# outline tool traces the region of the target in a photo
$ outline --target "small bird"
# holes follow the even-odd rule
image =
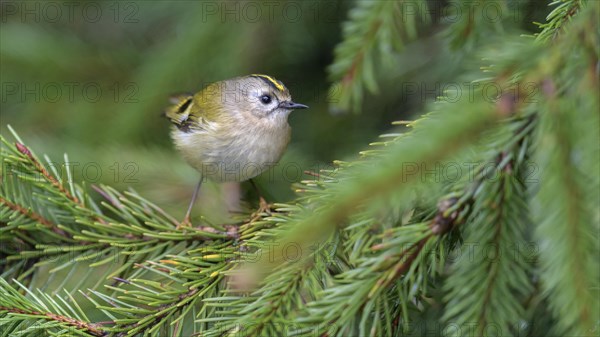
[[[295,109],[305,109],[309,106],[293,102],[288,89],[279,81],[270,76],[258,74],[254,74],[213,83],[194,95],[189,94],[177,95],[171,98],[172,105],[164,113],[173,124],[171,135],[175,145],[187,162],[200,173],[200,177],[184,219],[179,226],[191,226],[190,215],[203,181],[208,178],[217,182],[242,181],[250,180],[254,188],[257,187],[251,179],[273,166],[279,161],[289,142],[291,134],[291,129],[288,123],[288,115]],[[266,203],[261,196],[261,206]]]

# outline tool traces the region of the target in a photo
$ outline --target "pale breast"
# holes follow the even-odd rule
[[[171,133],[176,146],[181,152],[185,160],[193,167],[201,173],[203,177],[220,182],[231,181],[244,181],[254,177],[276,165],[289,143],[291,132],[289,125],[265,126],[248,125],[244,127],[227,127],[227,130],[219,129],[185,132],[175,129]]]

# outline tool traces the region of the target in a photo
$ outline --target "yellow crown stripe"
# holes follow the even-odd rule
[[[267,75],[259,74],[252,74],[251,76],[259,77],[263,78],[267,80],[271,83],[280,91],[285,91],[285,87],[278,81],[271,77]]]

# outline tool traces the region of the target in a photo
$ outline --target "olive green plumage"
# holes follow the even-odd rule
[[[171,135],[176,147],[190,165],[200,172],[202,177],[218,181],[244,181],[259,174],[278,162],[287,146],[290,139],[291,131],[287,121],[289,114],[293,109],[306,108],[306,106],[292,102],[289,91],[282,83],[267,75],[251,75],[213,83],[194,95],[179,95],[172,98],[174,104],[166,110],[165,114],[173,124]]]

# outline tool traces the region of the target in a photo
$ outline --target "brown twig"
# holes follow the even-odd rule
[[[313,171],[307,170],[306,171],[305,169],[304,174],[309,175],[315,177],[319,179],[321,178],[321,175],[318,173]]]
[[[20,206],[9,201],[2,197],[0,197],[0,203],[4,204],[5,205],[11,209],[20,213],[46,226],[50,227],[54,226],[54,224],[40,215],[31,210],[28,210]]]
[[[5,205],[9,208],[20,213],[33,220],[38,222],[58,234],[65,237],[70,238],[70,236],[63,230],[57,227],[57,225],[53,223],[39,214],[30,209],[26,209],[19,205],[15,204],[4,198],[0,196],[0,203]]]
[[[26,145],[16,142],[15,141],[15,145],[18,151],[27,157],[34,166],[38,172],[40,172],[51,184],[53,186],[61,192],[65,197],[78,205],[84,209],[89,210],[77,197],[73,195],[63,186],[61,182],[51,175],[48,171],[35,157]],[[106,225],[106,221],[99,216],[95,216],[95,220]]]
[[[60,315],[48,312],[45,313],[32,310],[30,311],[20,309],[16,308],[12,308],[0,306],[0,311],[6,311],[10,313],[23,315],[42,316],[46,317],[49,320],[61,322],[66,323],[79,329],[88,331],[92,335],[101,337],[107,334],[101,330],[97,328],[95,324],[81,321],[77,320],[73,318]]]
[[[452,229],[455,224],[459,214],[461,210],[460,208],[464,208],[464,205],[449,214],[446,214],[447,211],[458,202],[458,199],[454,197],[446,199],[442,199],[438,204],[438,211],[433,219],[430,224],[430,229],[434,235],[442,235],[446,233]]]
[[[464,214],[460,215],[466,208],[474,203],[474,193],[484,181],[487,177],[484,164],[477,172],[475,181],[465,189],[465,195],[469,194],[468,198],[461,200],[455,197],[451,197],[440,200],[438,204],[438,209],[435,217],[431,220],[430,227],[434,235],[441,235],[447,233],[464,219]],[[515,147],[523,146],[525,137],[532,131],[524,132],[535,120],[537,115],[533,114],[527,117],[523,125],[516,130],[515,136],[520,138],[508,148],[501,151],[496,155],[495,160],[496,165],[495,169],[503,171],[506,173],[511,174],[514,169],[514,159],[507,161],[504,160]]]
[[[420,253],[425,245],[432,236],[431,234],[430,234],[413,245],[407,252],[413,251],[412,252],[405,261],[398,263],[394,269],[394,275],[397,276],[404,274],[412,264],[412,263],[417,257]]]
[[[69,199],[77,204],[82,205],[77,197],[70,194],[60,182],[48,172],[44,166],[34,157],[29,148],[24,145],[20,143],[16,142],[15,145],[18,151],[20,152],[28,158],[39,172],[56,188],[62,193]]]
[[[386,288],[389,284],[406,272],[412,265],[420,253],[427,242],[434,236],[432,232],[430,234],[418,241],[413,244],[407,249],[403,251],[395,259],[399,261],[394,265],[389,274],[390,276],[384,278],[380,278],[377,282],[375,286],[368,295],[369,299],[373,297],[378,289]],[[403,258],[408,255],[406,259]]]

